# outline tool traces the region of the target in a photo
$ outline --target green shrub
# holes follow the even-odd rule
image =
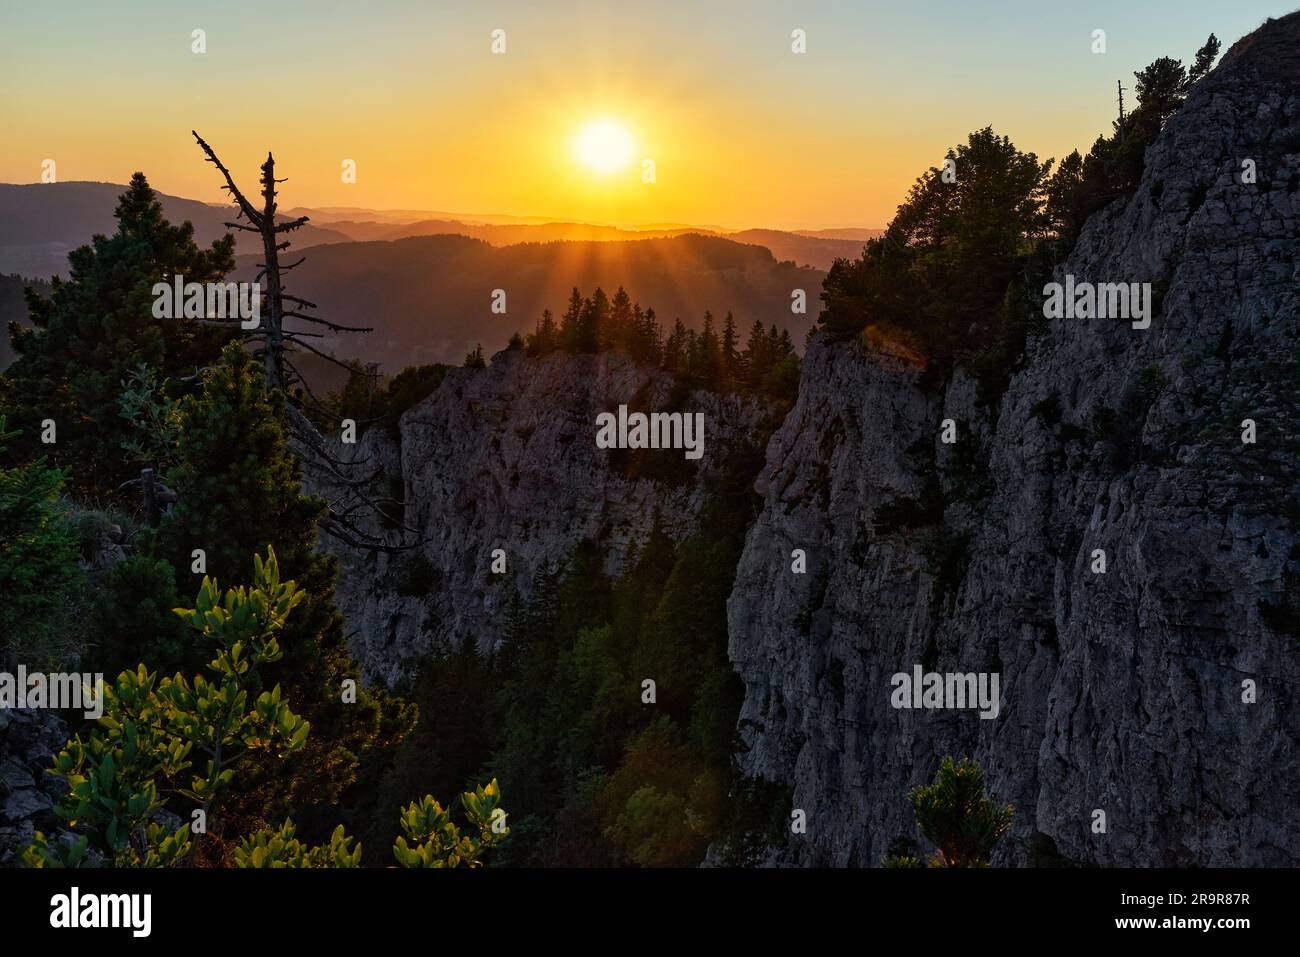
[[[973,760],[964,759],[958,764],[950,757],[944,757],[933,784],[918,786],[908,794],[921,833],[937,847],[930,865],[938,867],[986,867],[995,845],[1009,830],[1013,812],[1012,805],[1000,806],[985,794],[982,770]]]
[[[28,666],[63,663],[73,651],[71,615],[75,599],[85,583],[79,564],[80,535],[66,523],[67,508],[60,496],[66,474],[46,466],[43,458],[27,464],[15,467],[0,467],[0,603],[0,663],[21,661]],[[0,415],[0,456],[4,456],[6,443],[18,433],[6,431],[5,417]]]

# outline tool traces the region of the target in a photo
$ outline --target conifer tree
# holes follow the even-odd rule
[[[723,354],[720,340],[714,327],[714,322],[711,312],[706,310],[700,335],[700,366],[697,375],[711,382],[721,382],[723,374]]]
[[[638,358],[651,363],[658,364],[663,361],[662,350],[662,332],[659,326],[655,312],[653,308],[649,308],[642,313],[637,305],[638,324],[637,353]]]
[[[579,327],[583,308],[583,297],[575,286],[571,292],[567,307],[561,318],[559,331],[562,347],[566,350],[572,352],[580,351],[581,343],[581,335]]]
[[[575,352],[594,353],[600,350],[602,331],[607,329],[610,312],[610,303],[602,288],[597,287],[592,296],[582,301],[577,326],[577,344]]]
[[[611,301],[607,327],[601,334],[601,350],[610,350],[631,351],[634,335],[633,314],[631,298],[621,285]]]
[[[665,341],[663,349],[663,365],[666,370],[675,375],[686,373],[689,356],[687,330],[679,317],[675,322],[672,332]]]
[[[559,332],[552,313],[549,309],[545,309],[535,331],[528,344],[528,350],[531,355],[544,356],[556,350],[559,346]]]
[[[740,356],[737,348],[738,338],[734,316],[729,310],[724,318],[723,333],[721,343],[722,383],[730,387],[739,381],[741,376],[741,369]]]
[[[920,830],[937,848],[931,865],[942,867],[986,867],[995,845],[1009,829],[1013,813],[1012,805],[999,805],[985,793],[982,769],[973,760],[965,759],[956,764],[950,756],[943,758],[934,783],[914,788],[909,795]]]
[[[766,332],[761,320],[755,320],[749,334],[744,355],[744,363],[747,377],[746,381],[749,388],[757,392],[763,380],[771,365],[771,357]]]
[[[111,491],[133,472],[121,450],[131,426],[119,415],[119,398],[131,371],[146,365],[160,382],[191,375],[211,362],[232,333],[204,326],[188,319],[154,317],[154,284],[182,275],[187,282],[217,281],[233,267],[234,240],[226,235],[204,251],[194,241],[192,224],[170,225],[144,175],[136,172],[114,211],[118,229],[109,237],[100,236],[69,254],[70,278],[53,280],[50,299],[27,293],[32,329],[11,325],[9,333],[18,357],[8,372],[16,402],[10,425],[21,426],[25,434],[13,453],[25,459],[35,454],[40,421],[54,419],[59,441],[50,447],[53,464],[75,466],[68,477],[75,487]]]
[[[10,670],[20,662],[27,665],[63,665],[57,645],[72,623],[68,619],[74,597],[82,582],[76,538],[64,523],[65,508],[60,497],[65,475],[41,459],[17,466],[0,465],[0,596],[0,668]],[[17,436],[6,429],[6,418],[0,414],[0,463],[7,462],[6,444]]]
[[[224,863],[227,851],[236,867],[355,868],[363,855],[341,824],[333,828],[327,843],[314,848],[296,837],[297,825],[288,817],[276,831],[265,827],[244,837],[240,813],[230,813],[247,778],[306,750],[312,729],[277,683],[267,691],[266,671],[284,655],[279,641],[292,611],[305,598],[294,581],[282,581],[274,549],[264,561],[255,555],[253,585],[223,590],[205,575],[193,609],[174,609],[211,656],[205,675],[163,677],[143,665],[121,672],[105,690],[104,713],[84,739],[77,733],[57,753],[49,772],[67,782],[67,790],[54,811],[78,834],[72,842],[50,841],[39,831],[21,854],[21,863],[30,868],[106,866],[139,868],[170,867],[193,861],[204,851],[212,863]],[[501,845],[510,835],[496,779],[460,796],[470,831],[463,832],[431,794],[404,807],[398,820],[404,835],[393,843],[392,854],[402,867],[479,867],[485,854]],[[164,826],[157,813],[167,807],[181,816],[180,826]]]
[[[360,758],[367,749],[391,746],[409,727],[414,715],[396,698],[360,688],[359,675],[347,654],[340,615],[333,602],[337,560],[315,551],[316,521],[324,509],[324,501],[301,495],[299,462],[290,454],[280,412],[281,392],[267,392],[257,360],[235,343],[224,350],[221,363],[204,374],[202,392],[183,403],[179,463],[167,476],[179,500],[161,522],[151,545],[155,554],[167,558],[176,569],[180,593],[190,592],[196,549],[204,551],[204,573],[232,582],[251,578],[250,556],[274,546],[286,575],[295,578],[304,597],[301,609],[280,637],[285,657],[266,672],[292,692],[305,717],[320,731],[284,768],[270,763],[241,787],[237,807],[250,815],[269,808],[278,813],[298,808],[299,821],[310,828],[354,779]],[[206,649],[193,646],[180,665],[190,671],[201,666]],[[356,681],[354,703],[343,701],[344,680]],[[318,810],[315,816],[303,807],[308,801]]]

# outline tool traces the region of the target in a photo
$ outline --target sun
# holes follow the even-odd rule
[[[601,175],[607,175],[625,168],[632,155],[633,147],[631,135],[625,127],[610,118],[588,122],[579,132],[574,142],[574,152],[578,161],[589,170]]]

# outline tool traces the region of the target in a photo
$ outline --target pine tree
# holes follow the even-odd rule
[[[580,351],[581,341],[580,323],[583,307],[583,297],[575,286],[571,292],[567,307],[561,318],[559,332],[562,348],[570,352]]]
[[[242,786],[231,807],[251,817],[273,809],[275,817],[297,808],[299,820],[309,828],[330,819],[342,790],[354,780],[359,761],[369,749],[389,748],[409,727],[414,715],[399,700],[360,688],[359,675],[347,654],[342,618],[333,602],[337,561],[315,551],[316,523],[326,503],[300,494],[300,466],[289,450],[279,410],[284,397],[266,391],[261,367],[247,351],[234,343],[223,351],[221,364],[204,374],[202,392],[183,403],[179,463],[167,476],[179,500],[157,529],[151,549],[176,567],[180,593],[191,591],[193,550],[204,550],[207,574],[225,581],[244,581],[252,578],[251,556],[274,546],[286,575],[294,578],[305,597],[301,609],[282,634],[283,660],[267,667],[268,680],[279,681],[292,692],[303,714],[321,732],[284,766],[269,762]],[[197,671],[207,650],[193,647],[182,665]],[[342,703],[343,681],[357,681],[355,704]]]
[[[920,831],[938,848],[931,864],[942,867],[986,867],[995,845],[1009,829],[1013,813],[1012,805],[1000,806],[986,795],[981,768],[973,760],[965,759],[957,765],[950,756],[943,758],[934,783],[914,788],[909,795]]]
[[[534,334],[529,338],[528,349],[530,355],[539,356],[547,355],[559,348],[559,331],[554,320],[553,315],[549,309],[545,309]]]
[[[182,274],[187,282],[217,281],[233,267],[234,239],[227,235],[204,250],[195,245],[192,224],[170,225],[143,174],[137,172],[116,207],[117,232],[107,237],[100,236],[69,254],[70,279],[53,281],[50,299],[27,294],[32,326],[28,331],[11,324],[10,335],[18,358],[8,372],[17,402],[10,425],[24,429],[23,442],[12,451],[22,459],[38,454],[39,421],[48,418],[55,420],[59,436],[51,454],[55,464],[75,467],[68,477],[76,487],[110,492],[132,473],[121,447],[132,427],[119,415],[118,401],[129,373],[143,364],[161,381],[189,375],[214,360],[232,333],[179,318],[154,318],[154,285]]]
[[[707,373],[707,359],[704,351],[702,338],[693,330],[687,330],[685,344],[685,374],[692,379],[703,379]]]
[[[602,330],[607,330],[610,316],[610,303],[602,288],[597,287],[591,297],[583,300],[578,323],[578,352],[594,353],[600,350]]]
[[[601,332],[601,350],[617,350],[631,352],[635,336],[636,330],[633,320],[633,310],[631,300],[624,288],[620,285],[611,303],[607,326]]]
[[[739,352],[737,348],[738,338],[735,321],[732,313],[728,311],[724,319],[723,334],[721,344],[721,358],[723,373],[722,383],[731,388],[740,381],[742,372]]]
[[[638,339],[638,356],[645,361],[655,364],[660,364],[663,360],[663,354],[662,331],[659,326],[654,309],[649,307],[640,317]]]
[[[771,367],[771,357],[766,333],[761,320],[755,320],[749,335],[744,355],[744,364],[746,371],[746,383],[751,390],[756,391],[760,389],[763,378]]]
[[[679,317],[675,321],[672,333],[667,338],[664,343],[662,364],[666,370],[675,375],[684,374],[687,370],[687,365],[689,357],[687,330]]]
[[[696,374],[712,383],[722,383],[724,374],[721,343],[715,330],[712,314],[706,310],[700,337],[700,368]]]
[[[65,507],[60,497],[65,475],[39,459],[21,466],[0,465],[0,596],[0,666],[10,671],[19,663],[34,667],[65,664],[57,646],[64,634],[75,630],[69,617],[73,599],[82,582],[77,539],[65,524]],[[0,462],[6,461],[6,443],[18,436],[6,430],[6,418],[0,414]]]

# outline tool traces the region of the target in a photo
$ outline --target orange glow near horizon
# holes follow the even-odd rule
[[[1229,11],[1207,0],[1181,0],[1178,18],[1118,8],[1108,13],[1112,52],[1096,57],[1088,50],[1094,18],[1085,11],[1014,0],[987,10],[953,0],[915,6],[874,2],[838,5],[579,2],[373,0],[369,4],[266,4],[261,0],[227,0],[218,18],[189,5],[138,0],[131,18],[91,0],[66,0],[57,16],[41,5],[9,5],[0,16],[1,182],[38,183],[44,160],[56,160],[59,180],[126,181],[140,169],[162,193],[222,203],[221,182],[188,135],[197,128],[247,189],[269,149],[285,174],[283,205],[532,217],[633,227],[664,224],[732,228],[881,227],[890,220],[913,180],[986,123],[1041,159],[1087,148],[1113,119],[1115,83],[1159,56],[1189,57],[1213,28],[1226,44],[1257,26],[1265,0],[1242,0]],[[806,31],[806,53],[791,50],[793,27]],[[191,33],[206,28],[206,51],[193,52]],[[346,160],[356,163],[354,183],[339,176]],[[507,44],[494,54],[491,37],[499,28]],[[653,181],[641,176],[646,159],[653,162]]]

